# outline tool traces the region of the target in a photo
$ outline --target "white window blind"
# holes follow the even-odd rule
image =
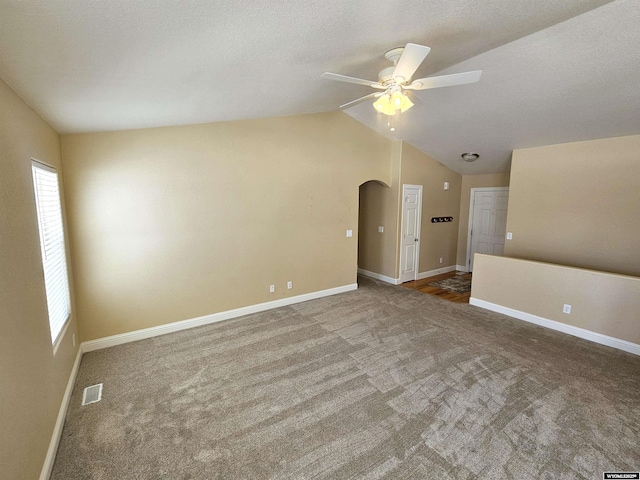
[[[41,247],[47,303],[52,343],[55,344],[70,314],[70,300],[61,205],[57,172],[52,168],[36,161],[32,161],[32,169]]]

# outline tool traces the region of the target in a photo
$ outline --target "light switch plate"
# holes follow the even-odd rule
[[[346,237],[352,237],[353,235],[353,231],[349,229],[350,230],[346,230]]]
[[[511,240],[512,238],[512,232],[507,232],[506,237],[507,240]]]
[[[379,233],[383,233],[384,231],[384,227],[382,226],[378,226],[378,231]]]

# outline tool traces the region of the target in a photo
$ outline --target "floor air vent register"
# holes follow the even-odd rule
[[[101,401],[103,384],[101,383],[99,384],[93,385],[85,388],[84,390],[82,404],[83,406],[89,404]]]

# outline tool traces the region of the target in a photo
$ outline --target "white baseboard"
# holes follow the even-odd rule
[[[462,265],[456,265],[455,268],[456,271],[468,272],[468,268]]]
[[[82,345],[78,350],[66,388],[61,404],[48,449],[43,467],[41,471],[40,480],[47,480],[50,478],[64,425],[65,420],[80,363],[83,352]]]
[[[358,274],[386,282],[395,285],[399,285],[403,282],[398,277],[398,279],[390,277],[373,272],[358,268]],[[443,267],[438,269],[420,273],[417,276],[416,280],[419,280],[437,275],[450,272],[461,269],[463,267],[456,265],[450,265],[452,266]]]
[[[394,285],[398,285],[401,283],[399,279],[394,278],[383,275],[373,272],[368,271],[360,268],[358,268],[358,274],[389,283]]]
[[[162,335],[222,321],[250,314],[303,302],[345,292],[356,290],[358,284],[351,284],[324,290],[295,296],[226,311],[162,325],[83,342],[82,347],[83,352],[88,352]]]
[[[532,314],[471,297],[469,303],[476,306],[541,326],[565,333],[587,340],[614,348],[640,356],[640,345],[613,337],[548,319],[541,317]]]
[[[417,277],[417,281],[418,280],[430,277],[437,275],[446,273],[451,272],[456,270],[456,266],[455,265],[451,265],[451,266],[444,267],[437,269],[425,272],[419,273]]]

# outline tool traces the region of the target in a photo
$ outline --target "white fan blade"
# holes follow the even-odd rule
[[[377,82],[353,77],[336,74],[328,72],[324,72],[320,77],[331,80],[344,82],[358,84],[368,86],[375,88],[382,89],[386,88],[381,84]]]
[[[372,98],[378,97],[384,94],[384,92],[375,92],[368,95],[364,96],[352,101],[342,105],[338,108],[343,109],[344,109],[355,105],[365,101]]]
[[[428,89],[466,84],[478,82],[482,74],[482,70],[472,71],[462,73],[430,77],[415,80],[409,85],[402,88],[412,90],[424,90]]]
[[[407,43],[400,57],[392,76],[395,79],[402,77],[397,83],[401,83],[409,80],[426,57],[430,51],[429,47],[419,45],[411,43]]]

